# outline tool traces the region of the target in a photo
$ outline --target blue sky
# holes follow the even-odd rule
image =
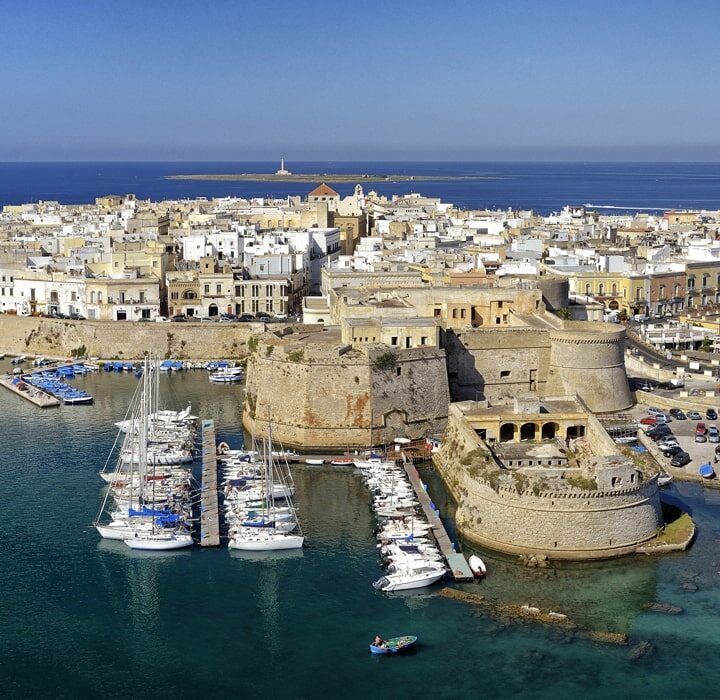
[[[192,2],[183,1],[44,2],[0,0],[3,34],[0,46],[0,160],[248,160],[277,158],[327,160],[720,160],[720,93],[717,89],[720,46],[717,36],[720,2],[571,1],[425,2],[272,1]]]

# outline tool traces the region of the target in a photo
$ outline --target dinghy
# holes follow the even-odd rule
[[[378,643],[373,643],[369,645],[369,649],[372,654],[396,654],[411,648],[417,642],[417,636],[407,636],[397,637],[386,640],[382,640]]]
[[[475,555],[471,555],[468,560],[468,563],[475,577],[480,578],[486,576],[487,569],[485,564],[481,558]]]

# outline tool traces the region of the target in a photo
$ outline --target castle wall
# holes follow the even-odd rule
[[[458,504],[456,515],[457,527],[464,537],[483,546],[510,553],[544,554],[555,559],[588,559],[612,557],[632,552],[655,535],[662,522],[660,503],[656,478],[651,478],[629,488],[591,491],[553,488],[551,479],[519,493],[516,489],[492,480],[494,464],[488,460],[487,449],[460,415],[459,411],[451,407],[442,448],[434,457],[435,463]]]
[[[550,346],[547,331],[528,328],[505,327],[501,328],[473,329],[457,332],[448,331],[442,336],[447,354],[450,394],[453,401],[474,400],[489,400],[496,403],[502,403],[523,392],[534,391],[545,393],[545,383],[550,354]]]
[[[261,335],[248,361],[243,425],[259,437],[267,434],[269,416],[272,421],[273,436],[285,445],[305,450],[336,450],[363,448],[392,441],[396,436],[415,438],[442,431],[445,425],[449,400],[444,352],[436,349],[401,350],[391,354],[387,348],[367,347],[361,349],[339,344],[312,342],[284,342]],[[382,358],[395,357],[382,364]]]
[[[264,324],[194,323],[146,323],[115,321],[75,321],[0,314],[0,352],[12,354],[34,354],[55,357],[69,357],[73,350],[84,347],[87,356],[103,358],[141,359],[146,352],[156,352],[162,356],[180,359],[215,359],[244,357],[247,352],[247,343],[252,334],[264,329]]]
[[[566,323],[563,330],[549,333],[550,359],[547,377],[546,391],[553,394],[578,395],[593,412],[605,413],[627,409],[634,403],[625,371],[624,358],[624,348],[625,330],[601,328],[599,333],[592,329],[585,330],[590,324],[579,324],[580,330],[572,323]],[[603,324],[591,324],[597,327]]]

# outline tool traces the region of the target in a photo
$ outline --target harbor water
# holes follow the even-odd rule
[[[652,697],[716,697],[720,671],[714,661],[720,652],[720,491],[704,490],[700,484],[674,484],[667,493],[687,505],[698,525],[698,538],[690,551],[661,558],[631,557],[615,561],[528,570],[512,558],[481,552],[490,570],[485,582],[460,587],[501,603],[525,603],[562,612],[589,629],[629,633],[628,646],[595,643],[565,631],[491,616],[484,610],[436,596],[439,588],[405,595],[377,593],[370,584],[380,576],[367,491],[349,468],[295,466],[296,498],[308,547],[299,552],[245,555],[222,548],[152,553],[129,550],[122,542],[101,541],[92,526],[104,485],[97,475],[116,437],[112,422],[122,419],[137,382],[132,374],[99,373],[72,380],[95,397],[95,404],[42,410],[4,390],[0,393],[0,472],[3,500],[3,544],[0,548],[0,674],[5,698],[145,697],[155,693],[170,697],[359,698],[458,698],[471,696],[508,697],[530,692],[539,698]],[[242,386],[210,385],[204,371],[174,373],[160,380],[166,406],[181,409],[190,401],[195,414],[215,420],[219,439],[239,446]],[[376,636],[418,635],[420,642],[414,655],[395,658],[370,656],[366,645]],[[452,512],[436,474],[421,470],[442,513]],[[642,609],[645,604],[660,601],[684,609],[672,616]]]

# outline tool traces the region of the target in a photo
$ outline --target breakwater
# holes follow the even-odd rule
[[[76,321],[0,314],[0,352],[11,354],[30,354],[66,357],[73,355],[109,359],[138,360],[149,352],[176,359],[238,359],[246,356],[248,339],[265,328],[263,323],[145,323],[118,321]]]

